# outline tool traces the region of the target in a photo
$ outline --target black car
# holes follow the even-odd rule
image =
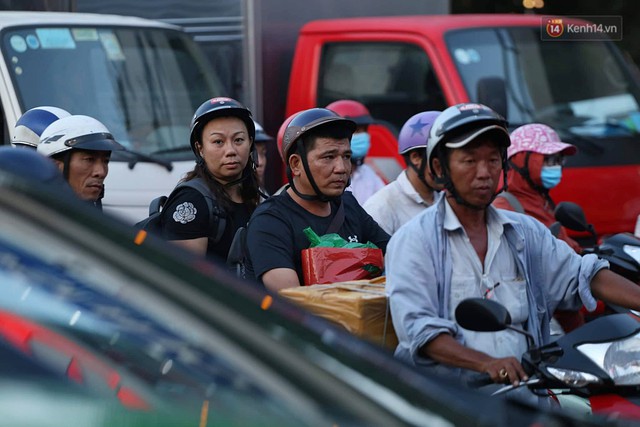
[[[423,426],[602,425],[603,420],[577,419],[485,396],[439,378],[427,377],[394,359],[388,350],[358,339],[335,326],[269,294],[256,285],[238,281],[222,267],[199,260],[174,246],[142,234],[82,203],[13,176],[0,173],[0,362],[0,426],[137,425],[234,426]]]

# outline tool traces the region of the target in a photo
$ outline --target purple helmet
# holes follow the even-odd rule
[[[409,118],[402,127],[398,139],[399,154],[405,154],[411,150],[418,148],[425,148],[426,150],[430,130],[436,118],[440,115],[441,111],[428,111],[418,113]]]

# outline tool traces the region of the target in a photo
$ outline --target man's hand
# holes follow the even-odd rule
[[[482,371],[489,374],[494,383],[510,383],[515,386],[519,385],[520,381],[524,381],[528,380],[528,377],[519,361],[513,357],[507,357],[505,358],[498,358],[496,359],[492,358],[484,363],[482,367],[481,366]]]
[[[520,381],[527,381],[528,377],[518,360],[514,357],[498,358],[494,358],[487,354],[464,346],[459,343],[449,334],[443,333],[425,345],[420,350],[423,356],[429,357],[441,363],[475,371],[488,373],[495,383],[510,383],[515,386],[519,385]]]

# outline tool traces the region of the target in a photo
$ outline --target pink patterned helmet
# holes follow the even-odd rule
[[[521,126],[514,130],[510,136],[511,144],[508,148],[507,153],[509,158],[520,152],[530,151],[544,155],[549,155],[559,153],[566,155],[572,155],[576,153],[577,149],[574,145],[562,142],[558,134],[550,127],[543,124],[534,123]]]

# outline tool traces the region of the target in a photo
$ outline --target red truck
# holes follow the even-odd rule
[[[424,110],[440,110],[460,102],[482,102],[501,112],[514,128],[522,124],[534,122],[546,123],[556,129],[564,141],[577,145],[579,154],[568,158],[561,184],[551,192],[556,201],[568,200],[580,204],[600,235],[633,231],[640,209],[640,88],[637,69],[609,40],[573,41],[544,41],[545,21],[543,17],[534,15],[441,15],[318,20],[307,24],[300,30],[290,75],[285,117],[299,110],[326,105],[335,100],[346,98],[359,100],[369,108],[373,116],[387,122],[373,130],[373,142],[369,161],[389,180],[403,167],[393,136],[411,115]]]

